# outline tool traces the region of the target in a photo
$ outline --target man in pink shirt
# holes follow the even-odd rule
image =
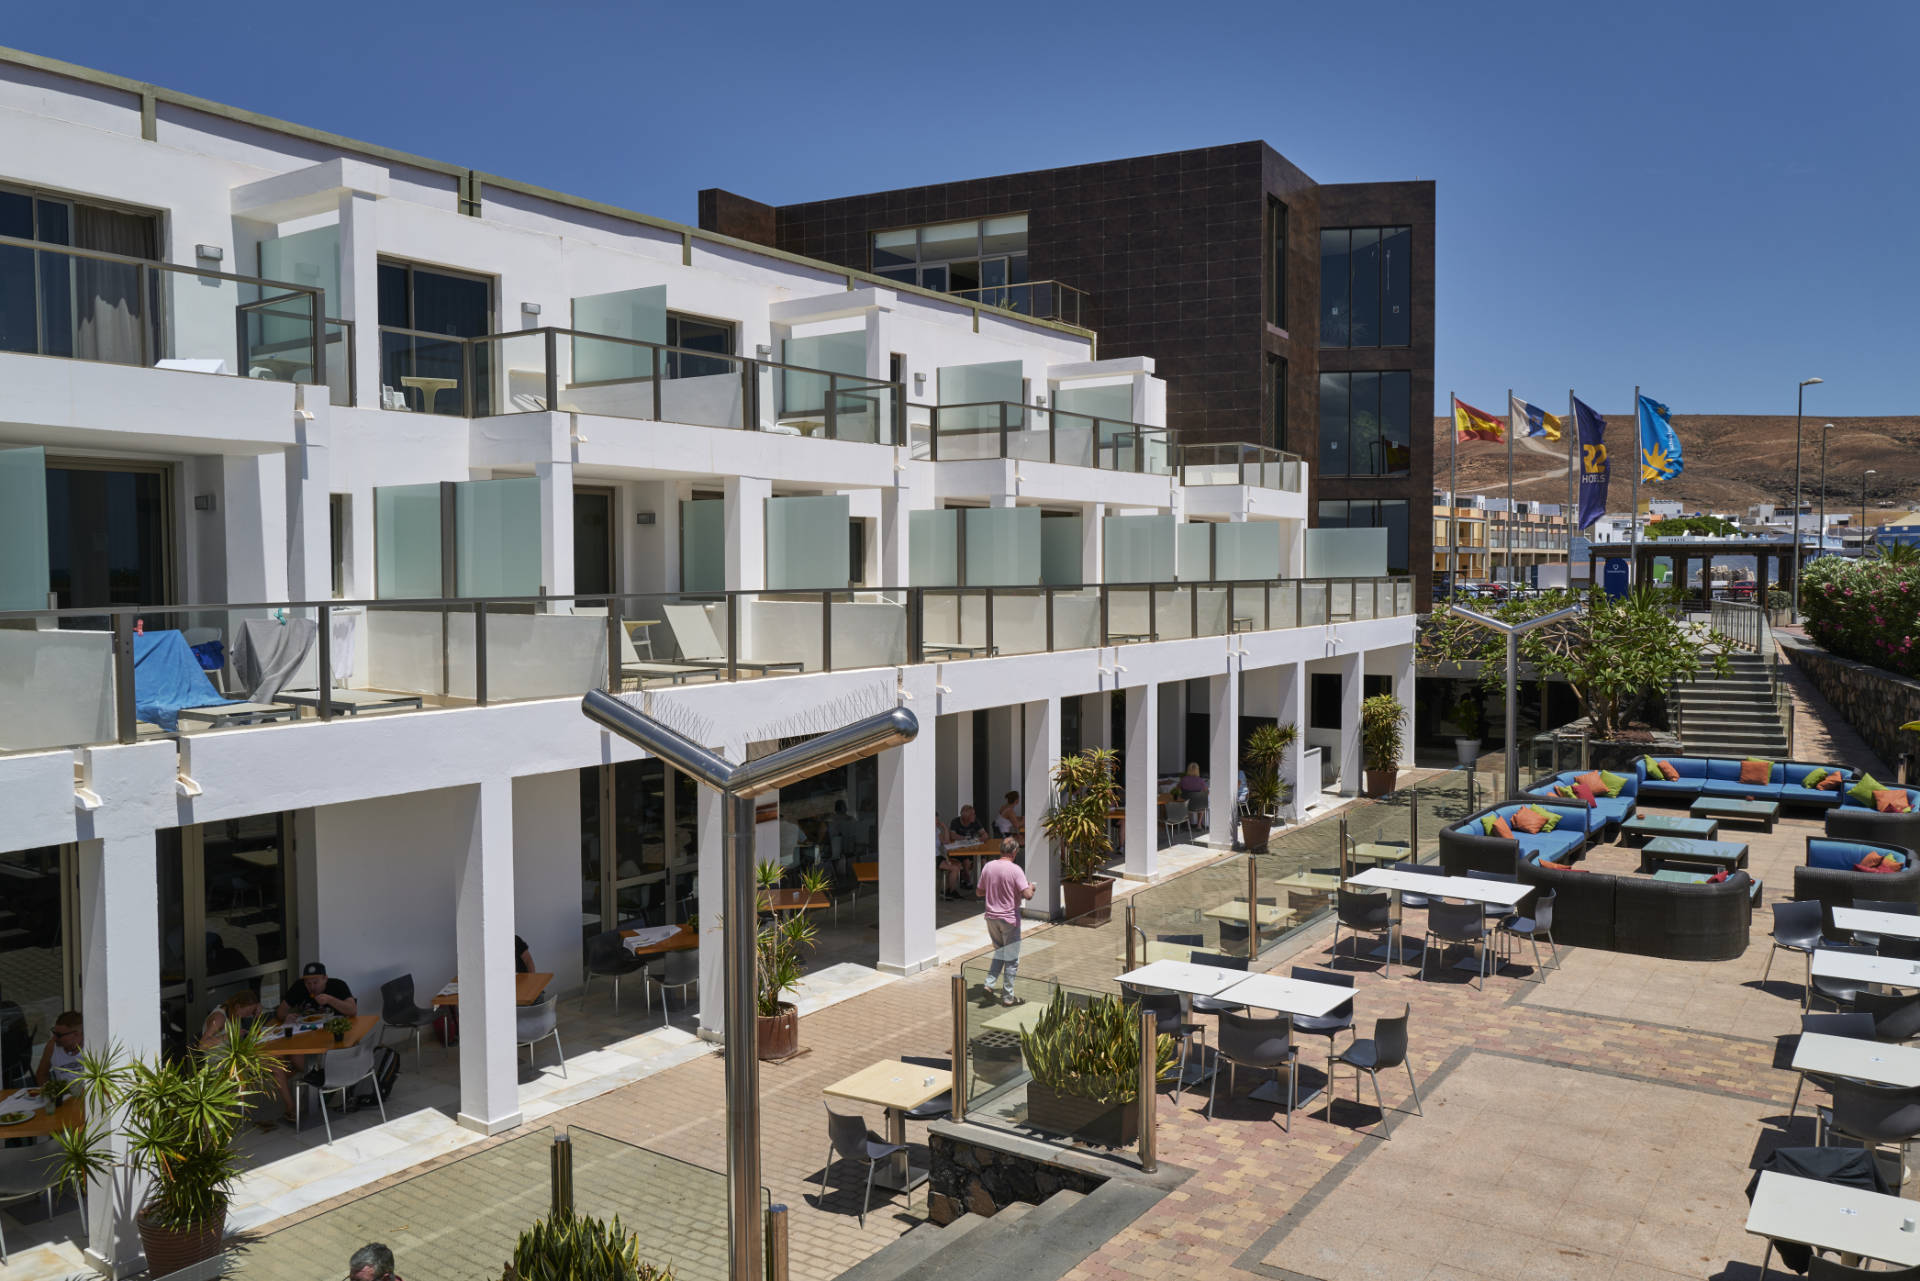
[[[985,900],[988,931],[995,948],[986,981],[989,1004],[996,981],[1003,971],[1005,976],[1003,1006],[1015,1005],[1014,987],[1021,927],[1020,903],[1033,897],[1035,889],[1015,860],[1019,846],[1011,836],[1002,841],[999,856],[980,873],[975,893]]]

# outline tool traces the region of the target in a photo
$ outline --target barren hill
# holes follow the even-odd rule
[[[1748,505],[1765,501],[1790,506],[1793,492],[1795,419],[1791,416],[1677,415],[1672,419],[1683,446],[1685,470],[1678,480],[1641,485],[1641,498],[1677,498],[1691,510],[1744,511]],[[1809,502],[1818,502],[1821,425],[1828,421],[1826,502],[1829,512],[1859,509],[1863,471],[1873,467],[1877,474],[1866,477],[1869,522],[1920,507],[1920,417],[1808,418],[1802,432],[1803,493]],[[1514,443],[1515,497],[1563,504],[1567,498],[1566,442],[1520,439]],[[1504,496],[1506,489],[1506,446],[1477,442],[1459,444],[1459,492]],[[1631,474],[1623,464],[1632,431],[1631,414],[1603,412],[1614,463],[1608,508],[1623,513],[1631,500]],[[1435,419],[1435,488],[1447,486],[1451,422]]]

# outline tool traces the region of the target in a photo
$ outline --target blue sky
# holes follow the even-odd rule
[[[1920,5],[1675,2],[1598,4],[1338,3],[844,5],[500,3],[168,6],[109,2],[90,6],[13,6],[5,43],[361,138],[691,223],[698,188],[719,185],[775,203],[1262,137],[1321,182],[1425,177],[1438,181],[1438,389],[1493,408],[1507,385],[1552,409],[1572,386],[1603,411],[1624,410],[1636,382],[1680,412],[1792,412],[1795,382],[1817,374],[1809,415],[1913,413],[1920,263],[1913,57]]]

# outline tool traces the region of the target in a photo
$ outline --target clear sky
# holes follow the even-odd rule
[[[11,5],[0,42],[421,154],[692,223],[697,189],[715,185],[779,203],[1263,137],[1320,182],[1428,178],[1438,181],[1438,388],[1494,409],[1507,386],[1553,410],[1571,386],[1602,411],[1623,411],[1636,382],[1680,412],[1792,412],[1796,381],[1816,374],[1808,415],[1915,413],[1920,316],[1920,78],[1912,73],[1920,6],[1909,3],[1644,2],[1491,4],[1473,0],[1057,4],[502,3],[135,4],[108,0],[86,6]]]

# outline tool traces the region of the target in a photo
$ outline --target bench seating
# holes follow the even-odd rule
[[[1559,799],[1545,800],[1526,796],[1484,809],[1462,822],[1442,829],[1440,839],[1443,848],[1450,843],[1483,844],[1508,854],[1511,860],[1567,862],[1583,853],[1587,845],[1587,811],[1582,807]],[[1497,814],[1511,826],[1514,814],[1525,806],[1535,806],[1559,816],[1560,821],[1552,830],[1531,835],[1515,828],[1512,840],[1486,834],[1481,823],[1483,817]],[[1512,870],[1495,865],[1482,870]]]
[[[1741,759],[1678,757],[1658,757],[1672,764],[1679,777],[1673,781],[1648,776],[1644,758],[1636,758],[1633,765],[1637,797],[1648,800],[1660,799],[1685,804],[1704,796],[1734,799],[1774,800],[1782,804],[1832,809],[1842,804],[1843,788],[1858,778],[1842,767],[1802,762],[1774,762],[1767,783],[1740,782]],[[1825,769],[1843,775],[1842,790],[1806,788],[1799,781],[1815,769]]]
[[[1638,776],[1627,776],[1618,797],[1596,796],[1590,809],[1586,813],[1586,828],[1589,834],[1597,833],[1610,825],[1616,827],[1637,814]],[[1556,785],[1570,785],[1586,771],[1573,770],[1561,773],[1540,783],[1527,794],[1532,797],[1543,797],[1561,805],[1578,804],[1552,794],[1551,788]]]
[[[1920,901],[1920,867],[1912,848],[1887,842],[1876,843],[1869,839],[1847,840],[1808,835],[1804,864],[1795,868],[1793,897],[1797,900],[1817,899],[1823,903],[1829,925],[1834,906],[1849,906],[1856,898],[1893,901]],[[1905,858],[1906,868],[1896,873],[1857,872],[1854,867],[1870,852],[1897,853]]]

